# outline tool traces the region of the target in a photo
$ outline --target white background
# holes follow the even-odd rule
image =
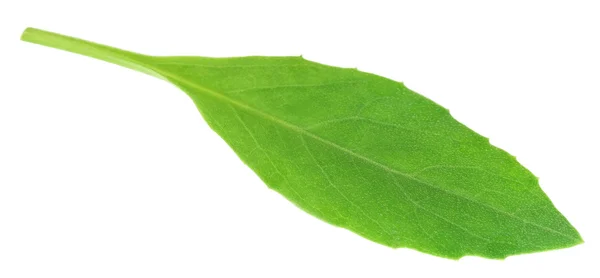
[[[1,1],[0,16],[0,277],[437,277],[600,277],[599,172],[600,10],[595,1],[429,1],[350,2],[222,1],[42,1]],[[103,62],[19,41],[20,34],[28,25],[147,54],[162,55],[240,56],[249,55],[302,55],[308,59],[339,66],[354,67],[404,82],[410,88],[449,108],[457,119],[490,139],[492,143],[516,155],[522,163],[540,177],[542,187],[587,242],[569,249],[511,257],[503,261],[469,257],[454,262],[408,249],[391,249],[371,242],[345,230],[328,225],[307,214],[264,185],[205,124],[186,94],[159,79]]]

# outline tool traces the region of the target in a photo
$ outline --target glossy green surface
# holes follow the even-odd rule
[[[582,243],[580,235],[559,212],[540,188],[536,177],[518,163],[513,156],[489,144],[489,140],[479,135],[453,119],[447,110],[395,81],[355,70],[327,66],[296,57],[252,57],[230,58],[174,57],[146,56],[31,28],[24,31],[23,40],[82,54],[141,71],[166,80],[176,85],[190,96],[209,125],[267,185],[307,212],[331,224],[345,228],[373,241],[392,247],[407,247],[438,256],[456,259],[466,255],[475,255],[489,258],[502,258],[512,255],[567,247]]]

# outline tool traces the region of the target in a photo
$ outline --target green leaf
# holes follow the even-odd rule
[[[307,212],[331,224],[345,228],[375,242],[392,247],[407,247],[438,256],[455,259],[468,255],[496,258],[573,246],[583,242],[580,236],[539,187],[537,178],[506,152],[491,145],[488,140],[453,119],[448,110],[407,88],[401,83],[357,70],[327,66],[297,57],[243,57],[239,58],[161,57],[141,55],[29,27],[22,35],[23,40],[93,57],[159,77],[176,85],[190,96],[209,125],[267,185]]]

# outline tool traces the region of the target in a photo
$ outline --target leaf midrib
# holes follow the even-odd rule
[[[513,214],[499,209],[471,198],[448,190],[419,179],[406,173],[401,172],[397,170],[363,155],[352,151],[331,141],[321,137],[309,131],[250,106],[212,90],[197,84],[185,78],[151,67],[154,71],[169,78],[195,88],[209,94],[216,98],[227,102],[261,117],[276,123],[283,127],[297,132],[312,138],[325,144],[380,168],[388,172],[399,175],[427,186],[444,193],[455,196],[473,203],[490,209],[497,212],[518,220],[525,223],[573,240],[578,240],[578,238],[571,236],[551,228],[520,218]],[[401,185],[394,183],[398,186]]]

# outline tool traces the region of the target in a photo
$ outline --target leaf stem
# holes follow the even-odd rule
[[[165,78],[156,72],[148,61],[152,57],[119,49],[76,38],[34,28],[29,27],[22,33],[21,40],[62,50],[75,53],[94,58],[115,64],[138,71],[163,79]]]

